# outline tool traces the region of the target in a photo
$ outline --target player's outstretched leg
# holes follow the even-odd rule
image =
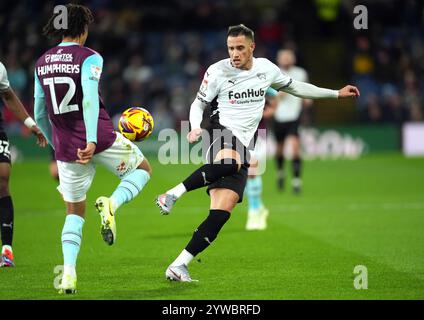
[[[194,190],[208,185],[223,177],[231,175],[235,173],[240,169],[235,159],[224,159],[212,163],[206,164],[196,170],[186,179],[181,183],[169,190],[165,194],[159,195],[156,199],[156,203],[159,208],[161,213],[165,215],[169,214],[176,201],[186,192]]]
[[[210,189],[211,203],[211,208],[220,208],[218,209],[210,209],[208,217],[203,221],[195,231],[191,239],[185,248],[177,258],[166,268],[165,276],[168,280],[188,282],[193,281],[188,272],[188,266],[195,256],[196,256],[204,250],[217,238],[218,234],[224,225],[230,218],[230,213],[237,203],[239,199],[239,195],[232,190],[224,188]]]
[[[262,177],[258,175],[259,176],[250,177],[247,182],[246,188],[246,192],[248,199],[248,217],[246,225],[246,230],[262,230],[266,229],[267,225],[268,210],[264,207],[261,196],[262,196]]]
[[[65,220],[65,223],[62,232],[62,249],[64,260],[64,272],[62,277],[62,281],[60,287],[59,293],[64,294],[71,294],[76,293],[77,278],[76,271],[76,267],[77,257],[80,249],[82,238],[82,230],[84,223],[84,218],[78,215],[74,214],[68,214]]]
[[[165,275],[168,280],[176,281],[189,282],[194,281],[189,275],[187,266],[195,256],[207,248],[216,238],[220,230],[230,217],[230,213],[223,210],[210,210],[209,216],[205,219],[195,231],[190,241],[185,248],[177,258],[166,270]]]
[[[151,170],[137,169],[124,177],[110,198],[104,197],[105,196],[99,197],[96,201],[95,206],[101,217],[101,232],[103,239],[107,244],[112,245],[116,240],[116,226],[115,215],[118,208],[124,204],[129,202],[135,198],[141,191],[150,179]]]

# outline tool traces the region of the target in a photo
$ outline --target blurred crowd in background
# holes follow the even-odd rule
[[[421,0],[365,1],[323,0],[239,1],[222,0],[206,1],[175,0],[164,3],[156,1],[92,0],[78,2],[89,6],[96,17],[86,45],[99,52],[105,58],[101,86],[103,98],[110,114],[117,115],[129,106],[142,106],[150,110],[156,120],[157,129],[179,126],[180,120],[187,120],[190,105],[194,98],[206,69],[210,64],[227,57],[226,44],[226,32],[229,25],[243,23],[255,30],[257,46],[255,56],[263,56],[274,62],[278,49],[288,47],[296,51],[299,65],[305,68],[314,84],[326,86],[321,73],[313,72],[315,65],[320,64],[320,43],[343,43],[343,68],[329,70],[325,77],[332,76],[338,84],[352,83],[358,86],[362,93],[361,97],[355,101],[356,113],[349,119],[349,123],[402,123],[406,121],[422,121],[424,112],[424,4]],[[1,0],[0,5],[0,60],[6,65],[11,85],[21,98],[28,110],[32,110],[33,81],[34,63],[41,54],[56,43],[42,36],[42,27],[50,16],[55,5],[68,3],[65,1],[17,1]],[[353,7],[358,4],[366,5],[368,12],[368,30],[355,30],[353,26]],[[23,129],[3,107],[3,114],[6,120],[8,131],[18,131]],[[313,39],[315,55],[303,53],[301,49]]]

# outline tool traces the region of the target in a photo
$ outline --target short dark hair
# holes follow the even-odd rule
[[[227,37],[230,36],[236,37],[242,35],[243,35],[247,38],[251,39],[254,43],[254,34],[253,30],[247,27],[243,24],[241,24],[237,25],[231,26],[228,28]]]
[[[92,23],[94,19],[91,11],[88,7],[81,5],[71,3],[66,5],[68,17],[68,29],[59,29],[55,28],[54,23],[55,19],[61,12],[55,13],[50,17],[47,23],[43,28],[43,34],[49,38],[70,37],[75,38],[83,34],[90,23]]]

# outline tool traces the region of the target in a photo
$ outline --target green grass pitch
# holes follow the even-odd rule
[[[78,261],[78,293],[73,296],[59,296],[53,286],[55,266],[62,263],[60,235],[64,220],[64,207],[60,196],[44,162],[27,162],[15,164],[12,171],[11,187],[15,208],[15,231],[14,246],[16,269],[0,269],[0,299],[248,299],[424,299],[424,158],[406,159],[399,155],[378,155],[365,157],[359,160],[307,161],[304,168],[304,193],[299,197],[292,195],[289,189],[279,194],[275,188],[273,163],[269,162],[264,178],[264,201],[270,212],[268,230],[261,232],[248,232],[244,230],[247,206],[246,201],[239,205],[213,245],[200,255],[201,262],[193,261],[190,266],[191,277],[201,280],[196,283],[175,283],[164,280],[164,271],[184,247],[195,229],[208,213],[209,198],[202,189],[183,196],[169,216],[161,216],[154,203],[154,197],[185,178],[196,167],[187,165],[163,166],[152,160],[154,176],[140,196],[135,201],[122,207],[117,216],[117,243],[109,248],[102,240],[99,232],[100,220],[92,205],[98,195],[110,195],[119,180],[100,167],[88,196],[87,216],[83,234],[83,242]],[[354,289],[354,267],[362,264],[368,269],[368,290]]]

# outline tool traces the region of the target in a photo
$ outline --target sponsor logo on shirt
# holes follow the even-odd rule
[[[102,68],[98,66],[94,65],[91,65],[90,68],[91,75],[90,79],[99,81],[101,76]]]
[[[234,99],[241,99],[254,98],[263,97],[265,94],[265,90],[261,88],[261,89],[258,90],[250,89],[240,92],[229,91],[228,96],[228,98],[230,101]]]
[[[46,54],[45,57],[45,61],[46,63],[59,62],[73,62],[73,54],[68,54],[70,53],[65,54],[61,54],[60,53],[56,54]]]
[[[121,173],[125,171],[126,169],[126,165],[125,161],[122,161],[116,168],[117,171]]]

